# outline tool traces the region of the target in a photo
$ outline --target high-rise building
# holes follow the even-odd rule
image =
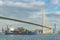
[[[56,24],[54,24],[53,33],[56,33]]]

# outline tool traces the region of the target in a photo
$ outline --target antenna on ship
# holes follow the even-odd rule
[[[6,32],[5,31],[3,27],[2,28],[2,33]]]
[[[4,32],[3,26],[2,28],[2,32]]]
[[[7,26],[7,30],[9,30],[8,25]]]

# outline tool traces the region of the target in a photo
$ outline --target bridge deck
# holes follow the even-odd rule
[[[0,19],[12,20],[13,21],[25,23],[34,25],[43,27],[50,28],[50,29],[52,28],[41,25],[34,23],[21,20],[14,19],[5,17],[1,17],[0,15]]]

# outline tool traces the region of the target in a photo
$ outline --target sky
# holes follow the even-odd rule
[[[0,0],[0,16],[9,17],[7,18],[12,18],[16,19],[23,20],[30,22],[37,23],[38,24],[42,24],[42,8],[45,10],[44,12],[45,14],[46,19],[45,17],[46,22],[46,26],[54,28],[54,24],[56,24],[58,32],[60,28],[60,0]],[[16,27],[23,26],[27,26],[25,28],[33,29],[37,29],[41,28],[33,25],[21,23],[8,20],[6,20],[0,19],[0,27],[3,27],[1,26],[6,27],[6,25],[14,26]],[[30,27],[27,27],[28,26]]]

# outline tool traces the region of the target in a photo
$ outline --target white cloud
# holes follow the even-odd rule
[[[23,7],[31,7],[29,6],[25,3],[19,2],[12,2],[8,1],[10,2],[6,2],[6,5],[10,6],[14,6]]]
[[[59,4],[59,0],[51,0],[52,2],[52,4]]]
[[[60,11],[56,11],[55,14],[60,15]]]
[[[45,5],[45,2],[32,2],[31,5],[41,5],[39,6]]]
[[[28,18],[39,18],[41,14],[41,12],[33,12],[35,13],[31,14],[30,15]]]
[[[45,5],[45,3],[43,2],[36,2],[36,1],[29,3],[17,2],[9,1],[5,2],[7,1],[0,1],[0,7],[2,5],[13,6],[24,7],[29,7],[27,8],[32,7],[35,5],[42,6],[40,5]]]
[[[41,18],[42,17],[42,13],[46,14],[44,15],[48,14],[44,11],[39,11],[41,12],[35,12],[32,14],[30,14],[29,18]]]
[[[3,1],[0,1],[0,6],[1,6],[5,3]]]

